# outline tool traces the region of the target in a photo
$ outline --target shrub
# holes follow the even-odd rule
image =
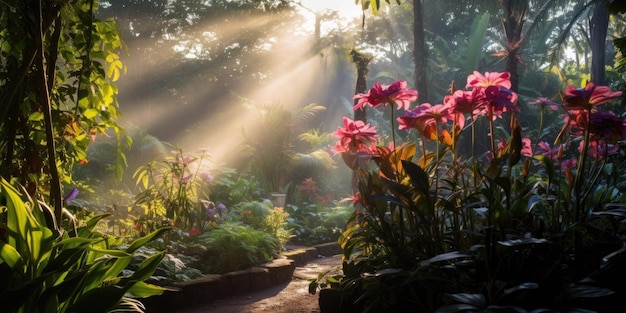
[[[123,249],[115,248],[121,241],[94,231],[94,227],[107,215],[99,215],[87,220],[84,224],[69,232],[46,226],[46,216],[51,211],[47,206],[26,196],[2,178],[0,185],[0,201],[3,205],[0,212],[0,295],[0,301],[5,312],[105,312],[115,309],[129,311],[143,311],[143,304],[132,297],[146,297],[162,293],[164,289],[144,282],[152,274],[163,257],[163,252],[157,252],[146,258],[132,271],[124,271],[140,247],[165,233],[169,229],[161,229],[136,240]]]
[[[190,265],[199,269],[204,273],[215,273],[219,274],[234,271],[241,270],[267,262],[271,260],[278,254],[280,247],[278,240],[273,236],[266,232],[254,229],[249,226],[236,223],[227,222],[219,225],[217,228],[207,233],[200,235],[197,240],[206,246],[207,251],[203,256],[199,258],[198,262]]]
[[[362,311],[383,312],[423,311],[428,312],[580,310],[610,311],[611,306],[622,305],[626,289],[613,278],[623,276],[624,252],[624,192],[617,183],[625,178],[623,141],[626,137],[625,118],[603,109],[602,104],[621,97],[622,93],[589,83],[585,88],[568,87],[560,92],[564,117],[556,140],[539,128],[534,154],[530,138],[524,138],[518,116],[523,113],[518,104],[518,95],[510,89],[509,73],[474,73],[468,76],[466,90],[455,90],[439,104],[422,103],[409,111],[410,102],[417,100],[417,93],[407,88],[405,81],[398,81],[389,86],[375,84],[368,94],[359,94],[356,109],[372,106],[391,109],[391,124],[398,123],[400,130],[415,130],[419,135],[418,141],[397,144],[393,126],[390,144],[382,143],[375,127],[360,120],[344,119],[344,128],[340,127],[335,134],[341,139],[335,149],[353,171],[357,192],[353,197],[355,209],[340,240],[344,253],[344,276],[340,286],[346,301]],[[548,99],[540,98],[535,102],[541,111],[557,105]],[[462,133],[471,143],[469,151],[461,151]],[[394,120],[394,104],[406,112]],[[486,146],[475,144],[481,139],[486,139]],[[559,145],[552,149],[545,139]]]

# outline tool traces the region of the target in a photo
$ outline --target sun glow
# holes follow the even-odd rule
[[[361,5],[355,4],[354,0],[301,0],[300,3],[302,7],[311,11],[315,12],[322,13],[330,11],[336,11],[340,18],[352,18],[357,17],[362,15]]]
[[[214,82],[201,79],[187,79],[184,84],[171,86],[171,81],[160,77],[176,70],[175,66],[185,66],[207,62],[218,62],[213,66],[225,68],[231,66],[220,60],[231,60],[243,69],[248,60],[231,55],[235,50],[231,46],[247,42],[246,33],[252,30],[268,28],[270,24],[282,22],[280,15],[273,19],[257,17],[243,19],[235,25],[229,21],[215,22],[196,25],[198,38],[179,33],[177,38],[168,39],[172,44],[172,53],[156,54],[149,66],[140,60],[145,56],[132,52],[127,62],[129,69],[128,75],[122,78],[123,83],[120,89],[125,120],[134,126],[147,130],[158,138],[181,147],[187,152],[199,148],[209,148],[216,163],[226,162],[242,143],[242,131],[253,132],[258,119],[258,111],[254,110],[254,104],[278,104],[286,108],[300,108],[312,102],[327,106],[328,104],[315,99],[311,100],[311,93],[324,95],[320,87],[327,79],[328,67],[333,63],[314,50],[316,39],[314,35],[315,15],[310,13],[329,14],[327,19],[322,21],[322,36],[336,27],[362,14],[360,7],[351,0],[303,0],[299,14],[311,24],[284,25],[265,39],[247,43],[239,49],[257,49],[258,53],[254,61],[264,65],[261,71],[253,75],[262,82],[261,86],[247,86],[245,81],[229,90],[218,90],[211,88]],[[159,91],[142,98],[133,97],[133,91],[145,89],[151,85],[162,86]],[[205,73],[203,77],[211,77],[212,73]],[[189,67],[190,75],[196,70]],[[219,82],[220,76],[215,76],[214,80]],[[135,46],[136,51],[146,51]],[[335,121],[325,121],[333,126]],[[181,56],[188,61],[181,62]],[[177,98],[173,104],[171,98]],[[298,28],[298,34],[293,33]],[[229,73],[222,71],[221,75]]]

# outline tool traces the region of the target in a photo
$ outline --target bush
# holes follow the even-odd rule
[[[262,264],[271,260],[278,254],[280,247],[278,240],[270,234],[239,223],[232,223],[228,222],[220,225],[215,229],[198,237],[198,241],[206,246],[207,251],[198,261],[190,266],[200,269],[204,273],[210,273],[221,274],[234,271],[241,270],[254,266]]]
[[[293,229],[294,235],[292,239],[292,243],[307,245],[312,245],[337,241],[341,234],[345,230],[345,226],[353,210],[351,207],[326,207],[314,204],[304,203],[301,205],[287,205],[285,211],[290,214],[287,219],[289,228]]]
[[[0,210],[0,300],[3,305],[2,312],[106,312],[111,310],[136,311],[143,311],[143,305],[131,296],[140,298],[161,294],[165,289],[144,282],[153,273],[163,257],[163,252],[155,252],[137,264],[134,271],[125,270],[138,249],[150,241],[160,236],[169,229],[161,229],[136,240],[123,249],[118,249],[121,240],[95,232],[94,228],[105,215],[99,215],[92,218],[68,232],[61,228],[46,226],[46,211],[51,210],[40,202],[32,200],[2,178],[0,185],[0,202],[4,205]]]

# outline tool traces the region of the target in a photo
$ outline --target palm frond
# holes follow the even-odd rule
[[[324,146],[333,143],[335,140],[334,136],[330,133],[325,132],[321,132],[317,129],[312,129],[299,135],[298,139],[311,145],[311,146],[318,147]]]
[[[331,169],[334,165],[334,161],[331,155],[327,151],[322,149],[319,149],[309,153],[297,153],[294,157],[295,162],[297,167],[301,168],[314,169]]]

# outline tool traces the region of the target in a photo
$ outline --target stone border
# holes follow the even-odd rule
[[[331,256],[343,253],[338,243],[328,243],[305,248],[298,248],[284,252],[279,258],[257,267],[253,267],[245,270],[227,273],[222,275],[211,274],[204,277],[183,282],[177,283],[159,296],[142,299],[142,303],[146,306],[146,312],[167,313],[186,308],[207,304],[213,301],[238,295],[253,291],[265,289],[291,280],[296,267],[302,266],[322,256]]]

